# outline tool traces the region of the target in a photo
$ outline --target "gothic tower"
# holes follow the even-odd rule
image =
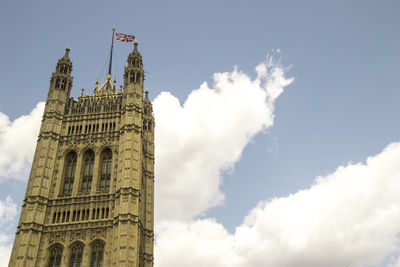
[[[123,91],[116,89],[116,80],[112,81],[110,73],[104,83],[99,86],[98,80],[92,94],[82,95],[75,100],[70,94],[73,79],[71,75],[72,65],[69,57],[70,47],[66,48],[65,54],[58,62],[50,80],[50,85],[31,171],[19,221],[9,266],[65,267],[86,266],[133,266],[142,267],[153,266],[154,144],[154,119],[147,89],[143,92],[144,75],[142,57],[137,49],[139,42],[135,41],[133,50],[128,57],[128,63],[124,71]]]

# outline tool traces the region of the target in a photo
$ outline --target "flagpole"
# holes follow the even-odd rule
[[[110,55],[109,70],[108,74],[109,74],[111,78],[112,59],[113,46],[114,36],[115,28],[113,25],[112,31],[113,29],[112,36],[112,41]]]

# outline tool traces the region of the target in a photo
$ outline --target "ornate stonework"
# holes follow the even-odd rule
[[[51,77],[48,95],[36,149],[10,261],[9,266],[131,266],[144,267],[153,266],[153,248],[154,234],[153,230],[154,182],[154,119],[147,91],[143,91],[144,74],[141,55],[138,51],[136,42],[133,50],[128,57],[128,64],[125,68],[124,75],[123,90],[116,91],[116,79],[111,83],[111,74],[100,87],[97,81],[92,95],[82,95],[75,99],[70,95],[72,84],[72,64],[69,58],[70,47],[67,47],[65,55],[59,60]]]

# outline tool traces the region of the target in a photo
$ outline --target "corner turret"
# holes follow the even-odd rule
[[[144,73],[143,67],[142,58],[138,50],[138,42],[139,41],[135,40],[134,45],[134,49],[129,55],[127,60],[128,66],[125,67],[124,74],[124,93],[135,93],[141,97],[142,99],[143,95],[143,91]]]
[[[65,48],[65,54],[63,57],[58,60],[55,71],[52,75],[50,82],[49,95],[52,90],[59,90],[64,91],[67,95],[69,98],[71,87],[72,89],[72,80],[73,80],[71,75],[72,69],[72,63],[69,57],[69,53],[71,49],[69,45]]]

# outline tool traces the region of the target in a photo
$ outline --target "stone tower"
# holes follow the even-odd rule
[[[70,94],[73,79],[71,75],[72,65],[69,57],[70,47],[66,48],[65,54],[58,62],[50,80],[50,85],[35,153],[11,256],[9,266],[67,267],[84,266],[153,266],[154,150],[154,119],[147,89],[143,93],[144,71],[136,40],[133,51],[129,54],[124,73],[123,91],[116,91],[116,80],[109,75],[104,83],[99,86],[98,80],[92,95],[81,95],[75,100]]]

